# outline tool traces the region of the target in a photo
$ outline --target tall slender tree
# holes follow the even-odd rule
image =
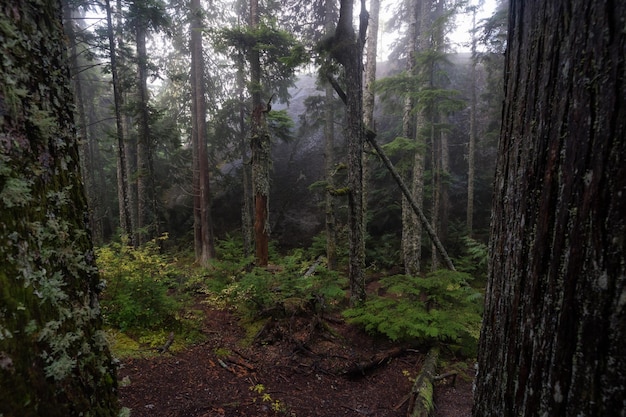
[[[118,415],[115,370],[103,331],[97,295],[99,283],[88,225],[87,205],[81,178],[65,40],[61,16],[60,2],[53,0],[0,2],[0,120],[0,289],[0,416],[77,416],[113,417]]]
[[[194,228],[196,260],[202,265],[207,265],[210,259],[214,258],[215,254],[212,220],[210,210],[210,190],[207,145],[206,105],[205,90],[205,71],[202,40],[203,26],[203,12],[200,0],[191,0],[190,7],[190,40],[191,62],[191,82],[192,98],[191,103],[192,133],[194,201]]]
[[[490,262],[483,327],[480,340],[473,416],[626,416],[626,356],[626,216],[626,166],[623,161],[626,150],[626,35],[624,29],[626,3],[582,0],[547,2],[539,0],[510,0],[509,30],[505,72],[505,97],[496,173],[490,247]]]
[[[105,0],[105,9],[107,24],[107,34],[109,47],[111,71],[114,99],[114,108],[116,123],[117,145],[117,172],[119,211],[120,223],[123,232],[130,240],[134,245],[134,232],[131,221],[131,213],[129,199],[129,189],[127,155],[125,147],[122,107],[122,93],[117,62],[117,47],[112,20],[112,12],[110,0]]]
[[[257,265],[266,266],[269,260],[269,237],[270,233],[269,212],[269,205],[270,177],[269,173],[270,165],[270,136],[267,128],[266,115],[270,110],[271,98],[266,104],[261,101],[261,73],[260,48],[256,45],[249,49],[249,57],[251,76],[250,85],[252,101],[251,129],[252,169],[252,178],[254,205],[255,256]],[[250,0],[250,6],[249,25],[252,31],[259,28],[259,0]]]
[[[363,200],[362,196],[363,180],[362,157],[365,138],[365,126],[363,122],[363,64],[362,60],[369,17],[365,5],[365,0],[361,0],[361,10],[359,18],[359,29],[357,34],[353,26],[353,0],[341,0],[339,19],[333,37],[327,40],[326,48],[337,62],[343,66],[345,75],[346,129],[348,160],[349,244],[349,263],[350,299],[352,304],[362,303],[365,299],[364,252],[363,207]]]

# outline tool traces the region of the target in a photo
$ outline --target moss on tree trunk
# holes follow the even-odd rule
[[[97,295],[99,281],[87,225],[88,213],[81,179],[63,32],[61,21],[60,2],[17,0],[0,5],[0,145],[0,312],[0,416],[115,416],[118,411],[115,373],[101,325]]]

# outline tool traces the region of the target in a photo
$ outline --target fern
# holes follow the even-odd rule
[[[382,296],[374,296],[360,307],[348,309],[343,313],[349,322],[363,326],[366,331],[384,335],[394,341],[412,341],[424,343],[440,342],[465,346],[470,349],[477,342],[481,318],[482,295],[466,284],[471,278],[468,274],[446,270],[440,270],[423,277],[400,275],[387,277],[381,280],[382,287],[388,292]]]

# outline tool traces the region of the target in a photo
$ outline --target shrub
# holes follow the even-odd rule
[[[123,243],[113,243],[96,250],[97,264],[106,286],[101,296],[101,304],[104,320],[107,325],[125,331],[131,329],[160,330],[166,328],[170,328],[177,323],[176,316],[182,305],[172,297],[168,296],[169,285],[175,276],[174,270],[158,251],[157,241],[152,241],[142,247],[135,249]]]
[[[381,296],[373,296],[360,307],[347,309],[344,313],[349,322],[363,326],[367,332],[383,334],[393,341],[409,341],[429,344],[440,342],[456,345],[461,345],[467,349],[473,350],[478,339],[481,319],[482,295],[466,283],[472,277],[468,274],[446,270],[440,270],[423,277],[400,275],[391,276],[380,280],[387,293]]]
[[[314,273],[305,276],[307,271],[312,264],[301,250],[296,250],[290,255],[283,258],[281,264],[275,271],[271,272],[263,268],[255,268],[251,271],[242,275],[240,279],[226,286],[219,294],[224,303],[237,308],[241,314],[253,318],[257,316],[289,314],[312,310],[318,312],[325,309],[330,305],[345,296],[344,286],[346,282],[335,272],[329,271],[321,264],[317,266]]]

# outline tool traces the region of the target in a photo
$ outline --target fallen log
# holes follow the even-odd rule
[[[375,369],[384,364],[388,363],[392,359],[401,355],[405,352],[405,348],[394,348],[381,352],[366,360],[359,361],[343,371],[342,374],[343,374],[351,378],[356,378],[364,376],[368,372]]]
[[[411,391],[409,395],[410,399],[407,417],[428,417],[434,409],[433,392],[433,381],[436,377],[435,373],[439,354],[439,347],[434,347],[429,350],[421,370],[414,383]]]

